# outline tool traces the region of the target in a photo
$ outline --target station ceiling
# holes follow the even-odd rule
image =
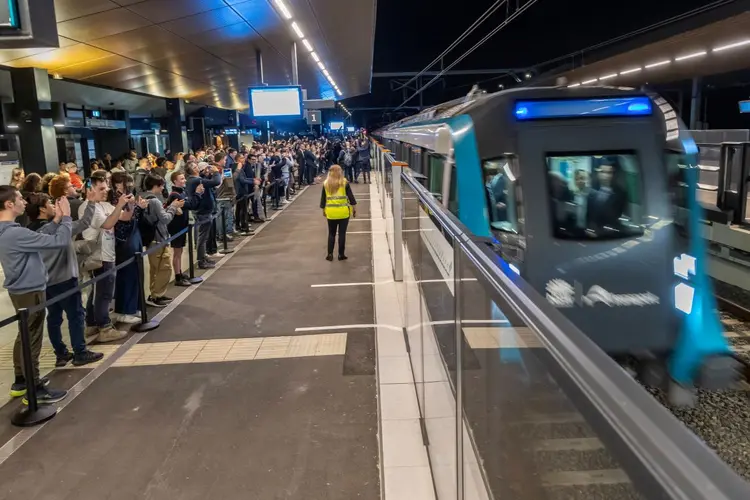
[[[567,79],[568,85],[587,84],[607,84],[637,87],[643,85],[667,83],[704,76],[726,73],[750,67],[750,11],[693,29],[650,44],[646,44],[618,55],[594,62],[563,74]]]
[[[300,84],[307,89],[308,98],[345,98],[369,92],[372,69],[376,0],[283,0],[293,18],[288,21],[274,6],[273,0],[54,0],[60,48],[0,50],[0,65],[8,67],[40,67],[63,78],[166,98],[180,97],[199,103],[227,109],[248,109],[247,87],[261,83],[256,68],[256,49],[262,51],[265,83],[272,85],[292,84],[292,42],[297,40]],[[292,21],[296,22],[343,94],[339,97],[290,25]]]

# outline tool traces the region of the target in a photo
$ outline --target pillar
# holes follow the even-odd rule
[[[167,116],[166,124],[169,138],[171,155],[169,159],[173,159],[175,152],[188,152],[187,132],[185,124],[185,113],[184,100],[179,98],[166,99]]]
[[[259,81],[258,85],[264,85],[265,83],[264,77],[263,62],[262,53],[260,49],[256,49],[256,70],[258,77]]]
[[[692,81],[691,103],[690,112],[690,124],[689,126],[690,130],[697,130],[700,125],[700,120],[702,113],[702,81],[700,77],[694,77]]]
[[[299,85],[298,66],[298,60],[297,45],[296,41],[292,42],[291,52],[292,74],[292,81],[293,85]]]
[[[21,165],[27,174],[33,172],[43,175],[49,172],[57,172],[59,159],[56,138],[56,131],[50,118],[42,119],[42,113],[49,115],[51,95],[47,70],[36,68],[12,68],[11,73],[14,101],[15,118],[19,127],[15,132],[19,135],[21,150]]]

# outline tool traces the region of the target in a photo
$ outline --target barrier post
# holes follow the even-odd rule
[[[403,206],[403,202],[401,192],[401,173],[403,169],[407,164],[403,162],[394,161],[392,164],[392,212],[394,228],[394,281],[399,282],[403,281]]]
[[[138,281],[139,301],[141,312],[141,323],[133,326],[132,329],[138,332],[147,332],[158,328],[159,323],[155,321],[149,321],[147,311],[147,307],[144,289],[145,280],[143,260],[144,255],[142,251],[135,254],[135,260],[137,268]]]
[[[53,405],[47,405],[39,407],[37,399],[36,386],[36,382],[33,365],[29,327],[29,311],[26,307],[18,310],[19,334],[20,334],[23,362],[23,367],[27,390],[25,398],[28,405],[22,405],[21,409],[14,414],[11,418],[11,423],[16,426],[27,427],[37,425],[53,418],[57,412],[57,408]]]
[[[235,251],[228,248],[228,229],[226,223],[226,218],[224,206],[222,204],[221,211],[221,222],[223,231],[223,238],[222,236],[223,244],[223,249],[222,253],[227,254],[233,253]]]
[[[188,228],[188,246],[189,268],[189,282],[192,284],[202,283],[203,279],[202,277],[196,277],[194,264],[195,260],[194,251],[194,243],[193,241],[195,225],[189,223]]]

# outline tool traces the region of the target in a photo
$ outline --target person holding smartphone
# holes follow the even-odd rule
[[[101,267],[92,272],[94,277],[101,275],[112,269],[115,265],[116,256],[114,226],[120,219],[124,207],[133,200],[133,194],[123,194],[119,197],[115,206],[106,201],[109,190],[106,177],[98,175],[94,175],[85,183],[86,195],[86,202],[79,207],[79,218],[83,216],[89,204],[95,204],[94,214],[89,228],[83,231],[82,235],[85,240],[98,242],[97,248],[91,257],[101,261]],[[87,344],[96,341],[103,343],[115,341],[127,337],[127,332],[120,331],[115,329],[109,316],[109,305],[114,297],[115,279],[114,274],[110,274],[95,284],[88,297],[86,312],[86,330],[85,334]]]

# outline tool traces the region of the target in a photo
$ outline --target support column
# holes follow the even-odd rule
[[[699,77],[694,77],[692,81],[691,106],[690,111],[690,130],[696,130],[699,128],[699,124],[702,113],[702,79]]]
[[[295,40],[292,44],[291,51],[292,73],[292,81],[293,85],[299,85],[298,66],[298,61],[297,44]]]
[[[256,49],[256,70],[259,80],[259,85],[264,85],[265,83],[264,77],[263,62],[262,53],[260,49]]]
[[[187,133],[185,122],[185,115],[184,100],[179,98],[166,99],[167,117],[167,127],[170,144],[170,149],[172,157],[176,152],[188,152]]]
[[[56,139],[56,131],[50,118],[42,119],[43,112],[49,113],[51,97],[48,74],[46,70],[37,68],[13,68],[11,73],[14,101],[14,117],[19,128],[13,131],[18,133],[21,149],[21,165],[27,174],[33,172],[43,175],[49,172],[57,172],[59,160]]]

